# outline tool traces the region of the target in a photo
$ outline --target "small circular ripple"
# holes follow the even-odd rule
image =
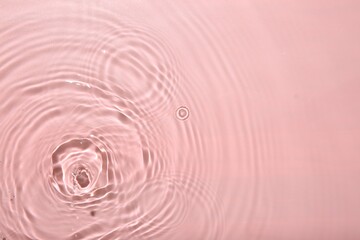
[[[176,111],[176,117],[180,120],[186,120],[189,116],[189,109],[187,107],[183,106],[179,107]]]

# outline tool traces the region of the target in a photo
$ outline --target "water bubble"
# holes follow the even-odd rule
[[[14,193],[10,193],[9,196],[10,196],[10,200],[11,202],[15,200],[15,194]]]
[[[176,117],[180,120],[186,120],[189,116],[189,109],[187,107],[183,106],[179,107],[176,111]]]

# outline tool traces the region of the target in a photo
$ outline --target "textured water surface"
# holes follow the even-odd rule
[[[265,240],[360,239],[360,191],[356,184],[360,178],[360,104],[360,47],[360,5],[354,1],[235,1],[48,1],[40,0],[18,1],[1,0],[0,8],[0,239],[14,240],[31,239],[119,239],[123,240],[168,239],[211,240],[226,239]]]

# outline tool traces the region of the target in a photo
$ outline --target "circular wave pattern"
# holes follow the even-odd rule
[[[70,196],[83,195],[95,187],[98,189],[106,186],[95,186],[95,183],[108,182],[104,173],[107,171],[108,161],[107,151],[102,147],[96,146],[91,139],[72,139],[58,146],[52,155],[52,182],[53,188],[57,190],[61,194],[65,196],[70,195]]]
[[[180,120],[186,120],[189,116],[189,109],[187,107],[181,106],[183,107],[179,107],[176,111],[176,117]]]
[[[0,165],[2,190],[1,197],[2,216],[0,225],[2,234],[10,239],[156,239],[177,234],[186,224],[185,220],[192,207],[203,208],[209,218],[215,217],[209,232],[207,225],[202,229],[207,239],[219,239],[221,231],[221,212],[217,201],[209,189],[190,173],[195,170],[189,169],[189,175],[179,174],[175,163],[181,158],[173,144],[172,133],[159,120],[173,114],[176,105],[174,101],[178,79],[181,74],[170,48],[149,29],[127,22],[108,12],[95,10],[91,16],[70,11],[64,16],[55,14],[49,19],[38,18],[15,24],[10,23],[0,33],[0,38],[5,44],[0,47],[0,87],[5,90],[0,98],[2,104],[0,108],[2,137],[0,141],[1,160]],[[175,111],[177,119],[184,120],[190,116],[188,108],[182,107]]]

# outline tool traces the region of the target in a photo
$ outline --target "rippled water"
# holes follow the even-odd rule
[[[360,239],[360,192],[355,185],[360,175],[359,125],[360,49],[359,4],[348,1],[327,3],[320,1],[290,2],[247,1],[9,1],[0,2],[0,235],[2,239],[207,239],[263,239],[267,240],[318,239]]]

